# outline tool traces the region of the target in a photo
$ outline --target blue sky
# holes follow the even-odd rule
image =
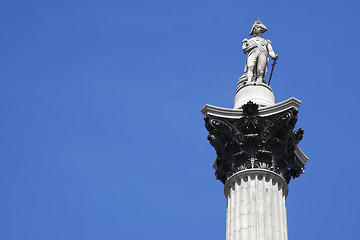
[[[221,182],[215,180],[211,165],[215,157],[215,152],[206,139],[207,134],[200,109],[206,104],[232,108],[237,80],[242,74],[246,57],[241,52],[241,40],[246,38],[254,21],[260,18],[269,29],[262,37],[272,40],[274,50],[280,56],[271,82],[277,103],[293,96],[302,101],[297,126],[306,130],[300,146],[310,159],[305,174],[291,182],[287,205],[289,239],[355,239],[358,233],[360,207],[359,166],[359,79],[360,35],[358,29],[360,22],[358,1],[82,1],[68,1],[9,1],[1,3],[0,14],[1,35],[0,42],[0,109],[1,113],[0,142],[0,239],[11,240],[125,239],[132,240],[225,239],[225,217],[226,203]]]

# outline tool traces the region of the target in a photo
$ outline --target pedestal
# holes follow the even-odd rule
[[[270,106],[275,104],[275,98],[273,92],[271,88],[268,84],[264,83],[248,82],[244,82],[238,85],[235,97],[234,106],[235,109],[238,109],[248,102],[251,101],[259,105],[259,107],[265,107]]]

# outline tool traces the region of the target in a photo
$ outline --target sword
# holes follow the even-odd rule
[[[272,64],[272,67],[269,79],[268,84],[269,86],[270,84],[270,83],[272,76],[274,68],[277,62],[275,61],[279,58],[275,58]]]

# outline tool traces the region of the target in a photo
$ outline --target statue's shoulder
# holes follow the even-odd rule
[[[260,40],[258,41],[269,43],[271,44],[271,41],[267,39],[265,39],[261,37],[257,38]]]
[[[251,38],[247,41],[261,42],[266,42],[271,41],[266,39],[265,39],[261,37],[253,37]]]
[[[252,42],[256,42],[256,38],[255,37],[251,37],[253,38],[247,39],[246,38],[243,40],[243,44],[245,42],[250,42],[250,43]]]

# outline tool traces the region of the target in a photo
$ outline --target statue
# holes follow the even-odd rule
[[[244,54],[248,53],[248,55],[245,67],[244,73],[239,79],[239,83],[247,81],[251,81],[259,83],[263,83],[263,78],[267,75],[269,56],[274,60],[278,59],[278,55],[274,53],[272,48],[271,41],[261,38],[262,34],[268,30],[267,28],[259,19],[254,23],[252,27],[249,35],[253,35],[252,39],[244,39],[242,42],[242,49]]]

